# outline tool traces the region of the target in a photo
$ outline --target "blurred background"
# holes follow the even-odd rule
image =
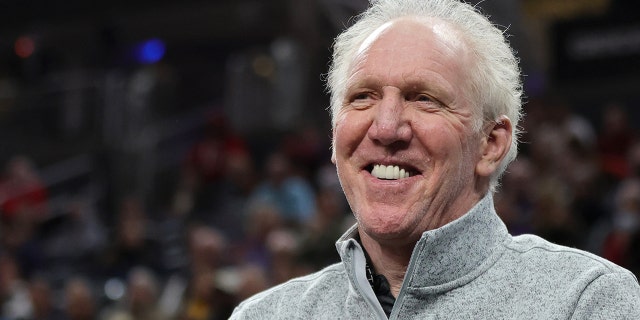
[[[330,121],[323,75],[327,71],[333,38],[368,4],[365,0],[189,0],[33,1],[0,0],[0,319],[226,319],[237,302],[254,293],[298,275],[309,273],[338,260],[333,242],[353,221],[330,160]],[[526,100],[521,152],[495,198],[499,212],[512,234],[534,233],[558,243],[591,251],[640,274],[640,144],[637,138],[640,115],[640,18],[632,0],[486,0],[477,5],[507,31],[523,65]]]

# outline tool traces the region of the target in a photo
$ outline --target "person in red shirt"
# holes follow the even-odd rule
[[[48,193],[45,185],[38,175],[35,167],[30,159],[24,156],[16,156],[9,160],[5,167],[4,176],[0,182],[0,209],[2,212],[2,219],[5,221],[12,221],[19,215],[24,215],[24,218],[34,221],[42,221],[45,217],[47,210]]]

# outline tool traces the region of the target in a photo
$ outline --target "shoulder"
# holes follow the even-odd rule
[[[240,303],[235,309],[231,319],[268,319],[268,315],[273,315],[277,312],[278,316],[301,314],[303,310],[333,303],[346,291],[344,283],[348,282],[346,272],[342,264],[338,263],[330,266],[324,269],[306,276],[295,278],[253,296]]]
[[[589,252],[552,243],[534,235],[515,236],[505,243],[506,250],[498,262],[492,269],[493,275],[518,292],[535,298],[529,305],[536,306],[542,304],[556,314],[572,314],[578,318],[591,314],[608,314],[617,316],[605,318],[627,319],[626,315],[631,315],[635,320],[640,314],[640,286],[635,276],[629,271],[603,258]]]
[[[513,237],[511,242],[507,244],[507,248],[513,253],[526,258],[530,263],[541,264],[546,264],[560,268],[568,268],[574,271],[583,270],[597,270],[602,273],[630,273],[629,271],[603,258],[589,252],[578,249],[555,244],[535,235],[527,234]]]
[[[524,235],[515,237],[507,246],[510,252],[507,258],[512,265],[511,269],[519,269],[529,274],[528,278],[533,283],[546,286],[558,292],[572,292],[579,297],[583,297],[587,294],[594,296],[611,294],[611,288],[615,288],[620,291],[616,298],[623,299],[630,297],[640,305],[640,287],[634,274],[628,270],[594,254],[581,250],[551,243],[535,235]]]

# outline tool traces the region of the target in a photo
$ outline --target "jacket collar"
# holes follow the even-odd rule
[[[488,193],[469,212],[458,219],[440,228],[424,232],[413,251],[403,287],[428,287],[448,284],[455,285],[461,285],[461,281],[470,281],[486,269],[482,266],[492,264],[502,253],[504,246],[499,245],[508,239],[508,233],[506,227],[496,213],[493,204],[492,194]],[[354,257],[363,256],[362,246],[356,241],[358,232],[356,224],[347,231],[336,243],[337,248],[347,269],[352,269]]]

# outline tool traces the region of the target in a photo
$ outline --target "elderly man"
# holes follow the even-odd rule
[[[250,298],[236,308],[232,319],[523,319],[640,319],[640,285],[630,272],[589,253],[552,244],[532,235],[512,237],[494,210],[492,195],[505,168],[516,155],[521,102],[521,89],[517,61],[501,32],[471,6],[455,0],[376,0],[356,23],[337,38],[329,78],[333,119],[333,159],[346,197],[358,221],[336,244],[343,261],[311,275],[293,280]]]

